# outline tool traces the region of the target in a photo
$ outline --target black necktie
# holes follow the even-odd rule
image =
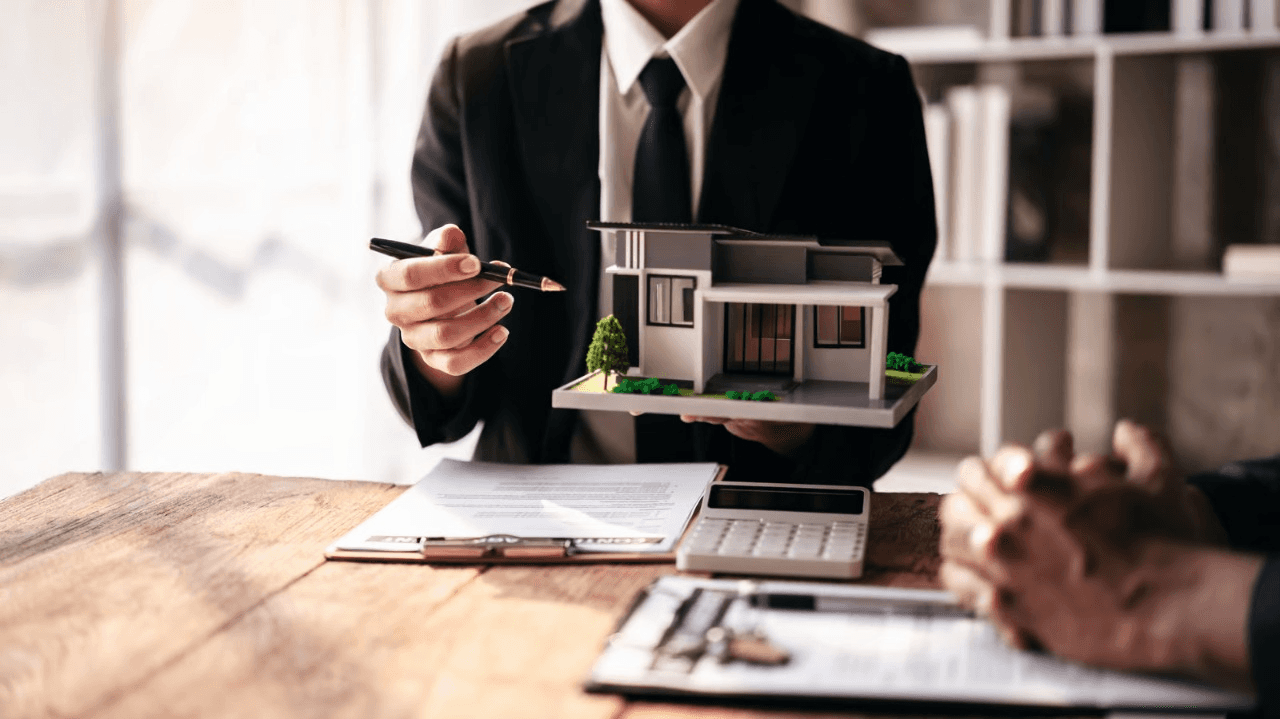
[[[683,124],[677,101],[686,83],[674,60],[654,58],[649,61],[638,79],[651,106],[637,146],[633,183],[632,220],[636,222],[658,222],[687,223],[692,221],[690,166],[684,137]]]
[[[632,222],[688,223],[692,221],[690,166],[685,142],[682,117],[676,103],[686,84],[680,70],[672,58],[649,60],[639,79],[650,106],[637,148],[633,179]],[[695,452],[692,429],[674,416],[648,413],[635,417],[636,457],[638,462],[676,462],[693,460]]]

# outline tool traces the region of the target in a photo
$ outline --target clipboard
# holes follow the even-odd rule
[[[581,544],[636,543],[636,538],[616,538],[606,542],[596,538],[588,540],[564,537],[522,537],[509,534],[495,534],[477,537],[457,538],[417,536],[384,537],[391,542],[405,544],[405,550],[363,550],[340,548],[336,543],[326,548],[324,555],[327,560],[396,563],[441,564],[548,564],[643,563],[675,563],[675,551],[694,524],[698,512],[696,508],[684,527],[680,538],[669,552],[592,551],[579,549]],[[718,465],[711,483],[722,481],[728,470],[727,465]]]
[[[1190,682],[1090,668],[1038,653],[1019,651],[1005,645],[990,623],[957,606],[948,592],[811,582],[754,581],[667,575],[641,591],[608,640],[585,683],[586,691],[640,696],[694,698],[721,702],[919,705],[1034,708],[1041,712],[1126,710],[1208,714],[1247,710],[1254,704],[1248,696]]]

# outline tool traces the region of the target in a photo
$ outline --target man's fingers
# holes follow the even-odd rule
[[[465,346],[455,349],[420,352],[425,362],[432,368],[453,376],[460,376],[468,373],[492,357],[503,344],[509,335],[508,329],[499,325],[485,332]]]
[[[446,319],[440,319],[418,323],[402,329],[402,338],[407,346],[422,351],[457,349],[471,343],[475,337],[490,328],[509,312],[515,301],[510,294],[500,291],[482,303]]]
[[[967,566],[953,561],[944,561],[939,570],[938,577],[944,588],[952,593],[959,604],[984,616],[990,611],[995,590],[992,584]]]
[[[486,280],[474,278],[424,290],[409,292],[388,292],[384,314],[389,322],[404,329],[418,323],[445,318],[467,311],[475,302],[491,292],[495,284]]]
[[[989,463],[989,470],[994,482],[1004,493],[1022,498],[1033,498],[1040,504],[1052,508],[1065,506],[1078,495],[1075,483],[1064,467],[1070,463],[1072,444],[1069,433],[1046,432],[1037,439],[1037,448],[1034,452],[1024,447],[1012,445],[1001,448]],[[1048,464],[1039,461],[1042,456],[1048,459]]]
[[[465,234],[456,224],[447,224],[432,230],[424,240],[424,244],[444,254],[468,253],[469,249]]]
[[[986,515],[997,521],[1004,519],[1020,511],[1020,499],[1003,490],[994,476],[988,463],[977,457],[968,457],[957,466],[957,487],[973,501],[976,507]]]
[[[1125,482],[1125,467],[1117,458],[1090,453],[1076,456],[1071,463],[1070,472],[1073,482],[1076,496],[1081,496]]]
[[[787,430],[781,425],[758,420],[731,419],[724,422],[723,426],[730,434],[749,441],[762,442],[774,434],[781,434]]]
[[[999,450],[991,459],[989,464],[992,476],[997,482],[999,487],[1008,492],[1024,492],[1029,484],[1036,471],[1035,457],[1028,448],[1016,445],[1007,445]]]
[[[1166,483],[1174,469],[1170,452],[1163,438],[1145,427],[1126,419],[1121,419],[1116,425],[1113,435],[1113,450],[1118,458],[1124,462],[1127,467],[1127,476],[1128,480],[1158,492],[1163,490]]]
[[[480,270],[480,262],[475,256],[467,254],[436,256],[397,260],[379,270],[376,279],[378,286],[385,292],[411,292],[462,281],[476,276]]]
[[[939,551],[944,558],[961,562],[967,565],[983,567],[994,559],[996,529],[990,517],[965,493],[954,493],[944,497],[939,512],[941,528]]]
[[[1074,454],[1073,438],[1070,432],[1060,429],[1044,431],[1037,437],[1033,444],[1033,450],[1037,464],[1043,469],[1061,474],[1067,473]]]

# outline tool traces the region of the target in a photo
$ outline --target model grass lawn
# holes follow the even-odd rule
[[[923,377],[929,367],[918,362],[911,356],[891,351],[886,357],[886,380],[898,384],[911,384]]]
[[[617,381],[643,382],[647,378],[635,377],[622,377],[610,382],[610,388],[606,391],[604,373],[597,371],[588,376],[582,381],[570,387],[570,391],[614,394]],[[743,401],[741,396],[729,396],[729,393],[738,394],[735,390],[729,390],[725,393],[711,394],[695,394],[692,389],[678,386],[675,395],[668,395],[664,393],[664,388],[673,383],[662,383],[660,379],[657,390],[649,392],[649,396],[672,396],[695,397]],[[770,393],[771,399],[763,397],[760,401],[777,401],[777,397]],[[751,395],[754,393],[745,393]]]
[[[895,370],[886,370],[886,381],[898,384],[909,385],[922,378],[927,372],[929,367],[924,365],[924,369],[919,372],[914,373]]]

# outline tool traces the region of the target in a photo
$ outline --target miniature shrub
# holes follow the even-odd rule
[[[678,385],[673,383],[665,386],[656,378],[650,378],[639,380],[622,378],[611,391],[617,393],[678,395],[679,391]]]
[[[911,357],[907,355],[895,352],[890,352],[886,357],[886,369],[913,373],[922,371],[924,366],[917,362]]]
[[[753,393],[749,391],[742,391],[730,390],[725,392],[726,399],[756,401],[772,401],[777,399],[777,396],[772,392],[768,390],[764,390]]]

